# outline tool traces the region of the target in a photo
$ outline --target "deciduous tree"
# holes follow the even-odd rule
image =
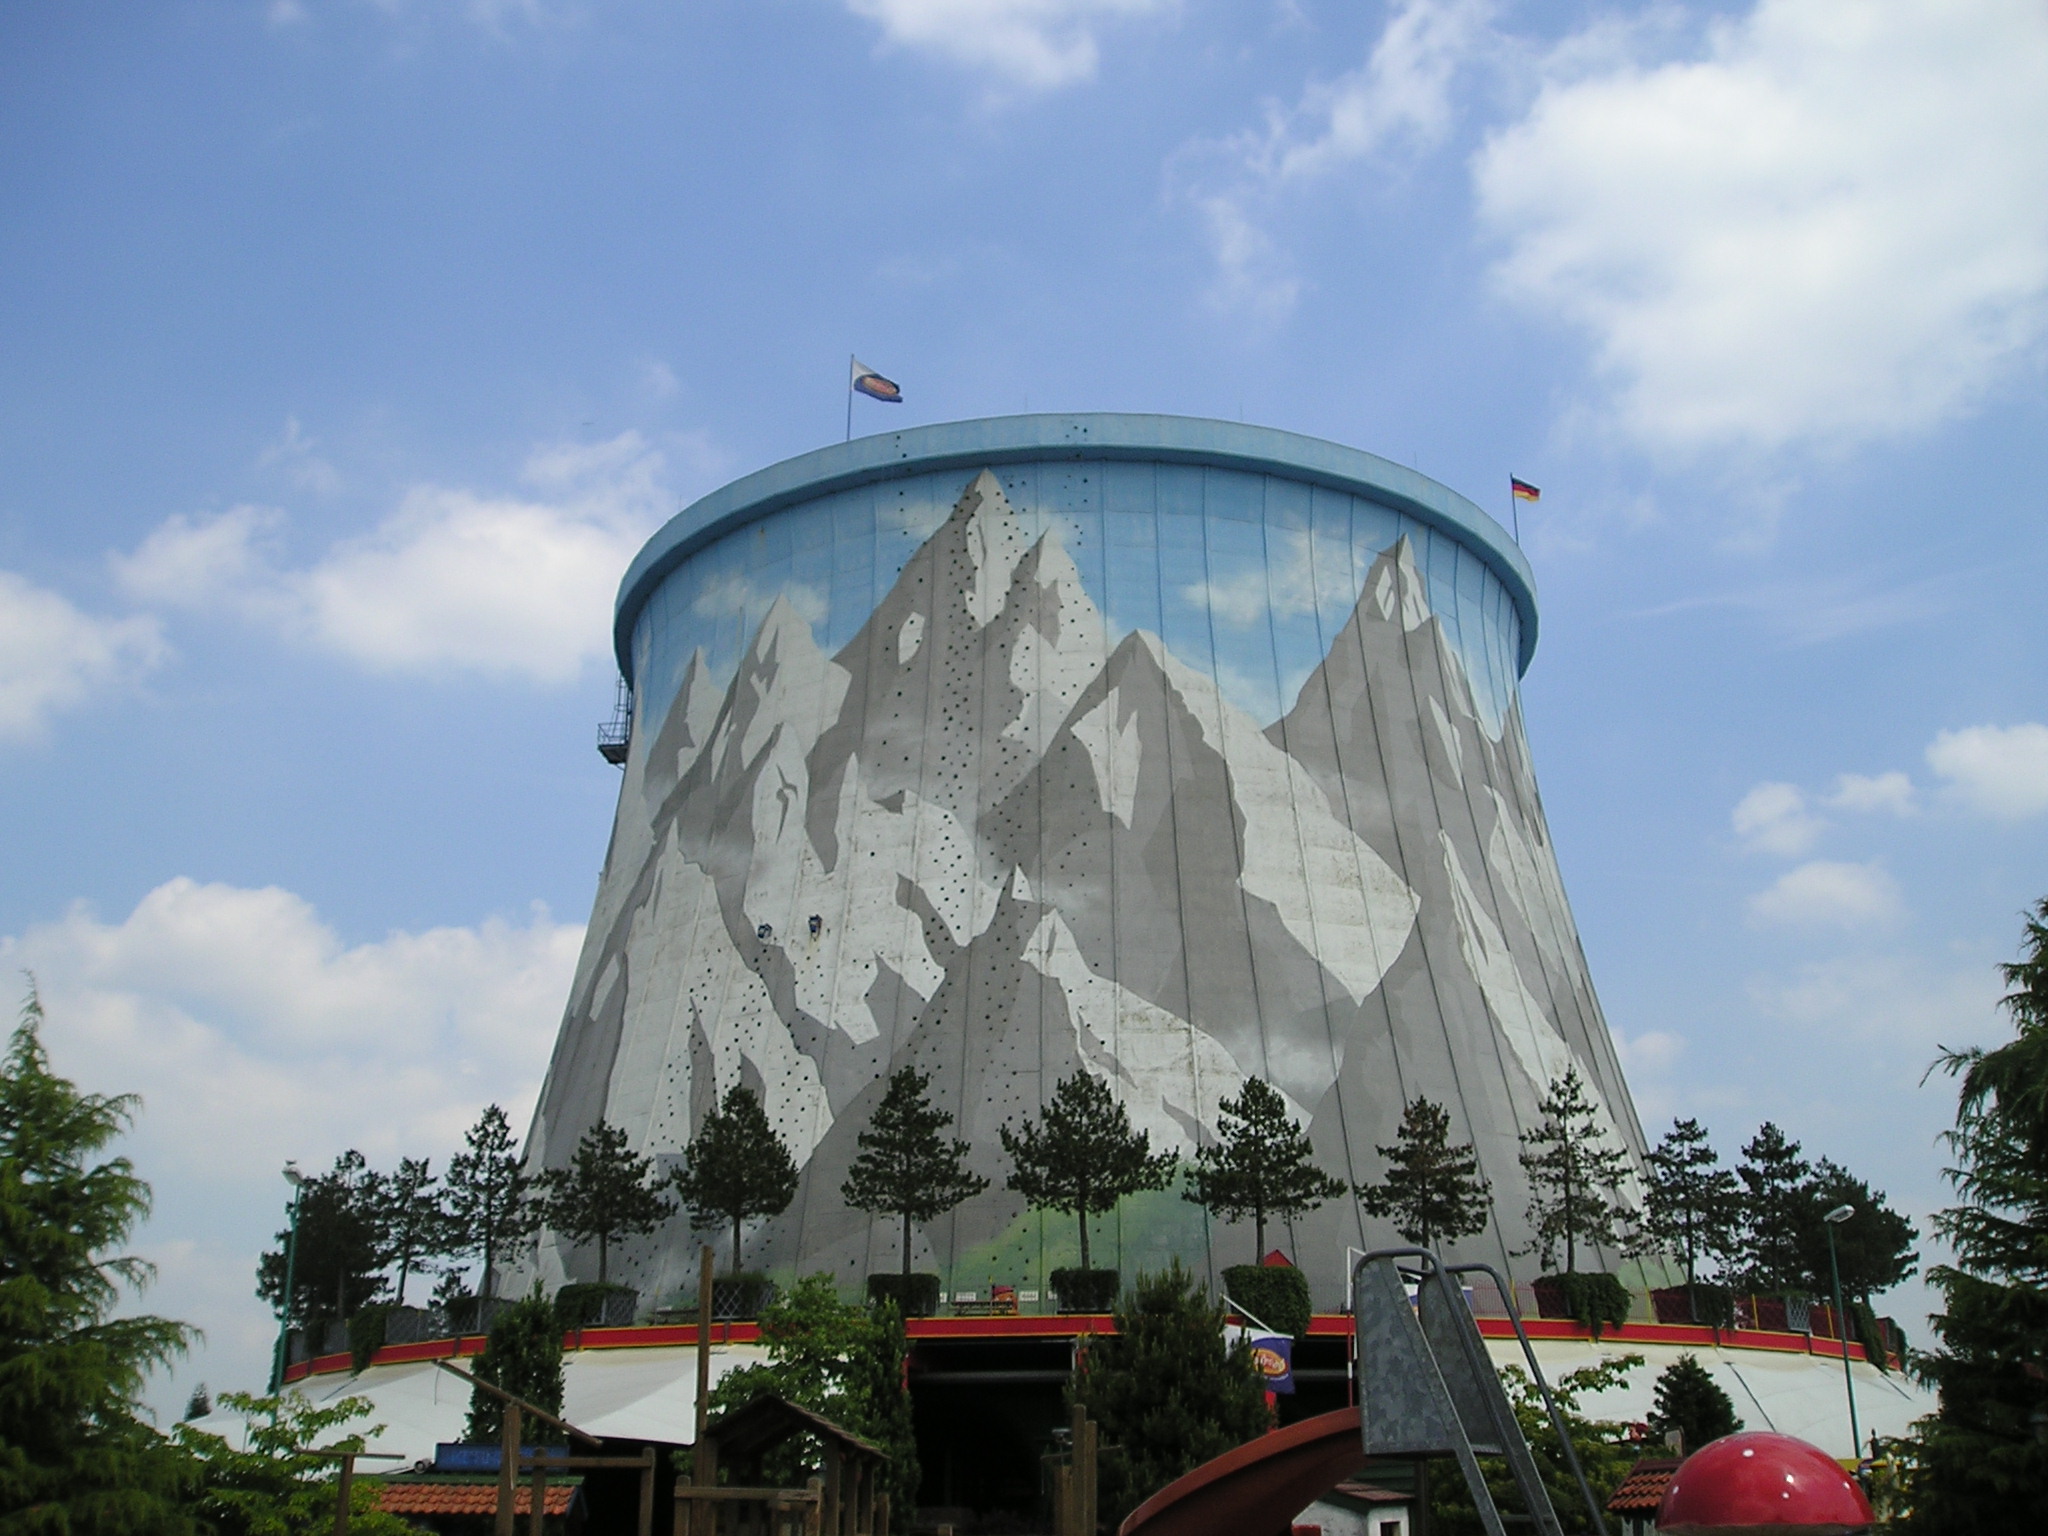
[[[1265,1253],[1267,1218],[1286,1220],[1304,1214],[1346,1191],[1347,1185],[1316,1166],[1308,1136],[1289,1116],[1281,1093],[1260,1079],[1247,1079],[1238,1095],[1219,1104],[1219,1140],[1198,1150],[1190,1171],[1191,1186],[1183,1197],[1222,1219],[1235,1222],[1250,1217],[1255,1225],[1255,1260]]]
[[[741,1273],[743,1222],[754,1217],[778,1215],[792,1202],[798,1185],[798,1171],[789,1150],[771,1126],[757,1097],[746,1086],[734,1085],[716,1111],[708,1115],[685,1152],[686,1164],[671,1175],[674,1187],[700,1227],[716,1221],[730,1222],[733,1241],[733,1274]]]
[[[1170,1151],[1153,1154],[1147,1133],[1132,1129],[1125,1107],[1112,1098],[1106,1085],[1083,1068],[1058,1083],[1040,1123],[1025,1119],[1014,1133],[1008,1126],[999,1127],[999,1139],[1015,1166],[1007,1184],[1033,1207],[1076,1215],[1079,1227],[1081,1269],[1090,1269],[1088,1216],[1109,1211],[1125,1196],[1143,1190],[1164,1188],[1173,1178],[1178,1158]]]
[[[1406,1106],[1395,1144],[1375,1149],[1389,1162],[1386,1176],[1379,1184],[1358,1186],[1355,1194],[1368,1214],[1393,1221],[1397,1231],[1408,1240],[1433,1251],[1439,1243],[1482,1231],[1491,1214],[1491,1189],[1479,1175],[1477,1157],[1470,1143],[1452,1144],[1449,1139],[1450,1121],[1444,1107],[1420,1096]]]
[[[929,1222],[988,1188],[989,1180],[966,1169],[969,1143],[942,1135],[954,1119],[930,1103],[927,1093],[930,1078],[907,1065],[894,1073],[865,1130],[856,1137],[859,1151],[842,1186],[842,1197],[852,1209],[899,1216],[902,1230],[902,1275],[912,1273],[912,1222]]]

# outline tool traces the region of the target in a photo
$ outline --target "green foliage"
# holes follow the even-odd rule
[[[1679,1259],[1698,1311],[1697,1288],[1702,1264],[1721,1262],[1731,1255],[1741,1214],[1740,1188],[1734,1174],[1723,1166],[1697,1119],[1675,1119],[1671,1129],[1648,1155],[1643,1220],[1645,1238],[1658,1249]]]
[[[766,1363],[729,1371],[713,1390],[709,1403],[714,1414],[739,1408],[769,1392],[820,1414],[890,1451],[895,1458],[889,1477],[893,1528],[907,1532],[914,1510],[918,1473],[904,1365],[906,1347],[899,1316],[888,1306],[873,1311],[840,1301],[829,1273],[807,1276],[761,1312],[760,1337],[769,1357]],[[798,1486],[821,1466],[814,1447],[797,1440],[771,1454],[761,1472],[777,1486]]]
[[[1626,1153],[1606,1139],[1582,1079],[1573,1066],[1556,1082],[1538,1106],[1542,1118],[1537,1128],[1520,1134],[1524,1149],[1519,1158],[1530,1185],[1529,1219],[1535,1239],[1526,1252],[1538,1254],[1543,1268],[1552,1269],[1559,1244],[1563,1246],[1566,1273],[1574,1271],[1580,1244],[1620,1248],[1627,1213],[1615,1197],[1615,1188],[1630,1170]]]
[[[1775,1124],[1766,1121],[1742,1150],[1742,1161],[1736,1171],[1743,1187],[1740,1245],[1744,1258],[1742,1278],[1756,1292],[1807,1292],[1813,1284],[1805,1254],[1808,1223],[1812,1220],[1811,1201],[1807,1191],[1812,1169],[1797,1142],[1789,1140]]]
[[[1406,1106],[1395,1144],[1376,1148],[1388,1162],[1387,1176],[1377,1185],[1359,1185],[1354,1192],[1368,1214],[1391,1221],[1403,1237],[1433,1251],[1438,1243],[1481,1231],[1491,1215],[1490,1187],[1479,1176],[1476,1156],[1470,1143],[1452,1145],[1449,1140],[1449,1116],[1442,1106],[1420,1096]]]
[[[1596,1500],[1602,1508],[1641,1454],[1641,1445],[1629,1439],[1629,1426],[1621,1422],[1590,1419],[1578,1410],[1581,1397],[1624,1385],[1630,1373],[1644,1364],[1643,1357],[1631,1354],[1569,1372],[1551,1385],[1573,1449]],[[1501,1367],[1502,1383],[1523,1433],[1529,1443],[1551,1503],[1565,1533],[1590,1532],[1594,1527],[1535,1382],[1517,1366]],[[1482,1530],[1477,1511],[1452,1461],[1433,1463],[1431,1481],[1431,1536],[1472,1536]],[[1481,1469],[1497,1508],[1519,1512],[1523,1507],[1504,1459],[1481,1458]]]
[[[287,1252],[294,1241],[290,1224],[275,1234],[278,1246],[259,1259],[257,1295],[270,1302],[290,1323],[306,1328],[317,1346],[327,1320],[346,1320],[360,1306],[376,1298],[386,1285],[379,1272],[384,1263],[380,1213],[384,1198],[382,1177],[370,1169],[361,1152],[351,1149],[339,1155],[329,1173],[307,1177],[297,1191],[296,1253]],[[288,1272],[292,1283],[292,1297],[284,1296]]]
[[[492,1323],[484,1350],[474,1361],[472,1374],[559,1418],[563,1399],[562,1331],[553,1306],[537,1286],[529,1296],[502,1310]],[[502,1432],[504,1404],[491,1394],[472,1387],[466,1438],[472,1444],[496,1444]],[[522,1425],[522,1439],[529,1444],[559,1444],[561,1431],[537,1423]]]
[[[454,1238],[442,1190],[438,1188],[427,1159],[401,1159],[396,1172],[382,1180],[376,1212],[384,1263],[398,1265],[395,1298],[399,1305],[405,1305],[406,1286],[414,1268],[424,1261],[446,1255]]]
[[[630,1286],[601,1283],[573,1283],[562,1286],[555,1294],[554,1304],[558,1327],[565,1332],[600,1325],[607,1298],[616,1295],[637,1295]]]
[[[1550,1292],[1554,1299],[1545,1310],[1558,1312],[1579,1322],[1597,1339],[1607,1326],[1620,1326],[1626,1322],[1632,1305],[1631,1294],[1617,1277],[1608,1272],[1569,1272],[1542,1276],[1535,1282],[1539,1293]]]
[[[1944,1298],[1943,1314],[1932,1320],[1939,1346],[1915,1362],[1940,1393],[1939,1413],[1921,1420],[1899,1459],[1913,1510],[1907,1529],[1938,1534],[2048,1529],[2048,1448],[2034,1434],[2034,1414],[2048,1414],[2048,899],[2028,913],[2020,959],[2003,967],[2014,1037],[1995,1048],[1944,1052],[1939,1065],[1961,1080],[1956,1125],[1945,1139],[1956,1163],[1945,1172],[1961,1202],[1937,1214],[1934,1225],[1956,1254],[1955,1264],[1934,1267],[1928,1277]]]
[[[939,1275],[915,1271],[908,1275],[886,1273],[869,1275],[866,1280],[869,1305],[889,1304],[905,1316],[930,1316],[937,1312],[940,1300],[941,1282]]]
[[[1062,1267],[1051,1271],[1048,1280],[1059,1310],[1068,1313],[1108,1313],[1115,1306],[1121,1286],[1120,1272],[1114,1269]]]
[[[756,1095],[744,1086],[734,1085],[718,1110],[708,1115],[686,1151],[686,1164],[672,1175],[674,1187],[700,1227],[719,1221],[730,1222],[733,1240],[732,1262],[735,1275],[741,1270],[743,1222],[753,1217],[779,1215],[793,1200],[798,1184],[798,1171],[789,1150],[772,1129]]]
[[[1192,1468],[1265,1432],[1271,1425],[1262,1383],[1245,1344],[1225,1347],[1223,1306],[1209,1302],[1200,1283],[1175,1261],[1165,1273],[1141,1275],[1116,1309],[1116,1334],[1098,1338],[1083,1355],[1070,1394],[1101,1427],[1099,1509],[1110,1531],[1147,1497]]]
[[[359,1374],[385,1341],[387,1320],[393,1304],[375,1303],[359,1309],[347,1322],[352,1371]]]
[[[609,1245],[617,1238],[647,1234],[676,1211],[676,1204],[648,1182],[653,1170],[652,1158],[629,1151],[628,1133],[601,1120],[581,1137],[567,1167],[546,1170],[538,1178],[542,1219],[552,1230],[577,1242],[596,1241],[599,1255],[598,1284],[607,1284]]]
[[[1828,1158],[1821,1158],[1805,1190],[1806,1210],[1800,1237],[1800,1261],[1809,1278],[1808,1285],[1817,1294],[1828,1295],[1831,1281],[1825,1212],[1845,1204],[1854,1206],[1854,1214],[1832,1228],[1844,1296],[1856,1301],[1900,1283],[1917,1270],[1919,1257],[1913,1246],[1919,1234],[1909,1219],[1889,1208],[1885,1195]]]
[[[487,1299],[493,1292],[498,1256],[533,1234],[540,1218],[529,1192],[530,1180],[523,1170],[505,1111],[492,1103],[465,1136],[465,1151],[452,1157],[446,1182],[446,1207],[449,1224],[446,1252],[456,1256],[477,1256],[484,1264],[479,1296]]]
[[[338,1485],[336,1461],[293,1453],[302,1449],[362,1451],[380,1426],[330,1438],[331,1432],[370,1414],[368,1399],[349,1396],[321,1408],[294,1390],[273,1398],[239,1393],[224,1393],[220,1403],[246,1419],[246,1446],[237,1449],[228,1439],[183,1423],[173,1430],[178,1445],[191,1459],[197,1473],[195,1509],[208,1531],[221,1536],[324,1536],[334,1528]],[[377,1486],[359,1479],[350,1492],[350,1530],[368,1536],[411,1536],[414,1527],[377,1509]]]
[[[97,1156],[133,1119],[134,1097],[88,1094],[52,1072],[40,1036],[43,1009],[32,990],[0,1067],[0,1532],[152,1533],[192,1529],[181,1503],[191,1475],[188,1461],[137,1417],[137,1398],[148,1372],[182,1354],[194,1330],[156,1316],[111,1317],[123,1288],[146,1284],[151,1266],[133,1256],[108,1256],[150,1207],[150,1192],[126,1158]]]
[[[1222,1220],[1234,1222],[1250,1217],[1255,1225],[1254,1260],[1264,1256],[1267,1218],[1289,1219],[1306,1213],[1346,1191],[1348,1185],[1316,1168],[1308,1135],[1289,1118],[1283,1096],[1266,1082],[1247,1078],[1238,1096],[1219,1103],[1219,1142],[1199,1148],[1190,1171],[1191,1187],[1183,1196]]]
[[[1674,1430],[1681,1432],[1683,1452],[1687,1455],[1713,1440],[1740,1431],[1744,1422],[1737,1416],[1733,1401],[1692,1354],[1687,1353],[1659,1374],[1654,1386],[1654,1404],[1648,1419],[1650,1429],[1660,1437]]]
[[[1262,1324],[1297,1338],[1305,1336],[1313,1313],[1308,1281],[1300,1269],[1292,1266],[1241,1265],[1224,1268],[1223,1275],[1226,1298],[1251,1312]]]
[[[1151,1153],[1148,1133],[1132,1129],[1124,1106],[1113,1099],[1106,1084],[1082,1068],[1058,1084],[1040,1122],[1025,1120],[1014,1134],[1007,1125],[998,1128],[1001,1143],[1015,1165],[1007,1186],[1023,1195],[1032,1208],[1056,1210],[1078,1217],[1081,1269],[1089,1269],[1088,1215],[1108,1212],[1124,1197],[1142,1190],[1165,1188],[1172,1179],[1178,1162],[1173,1152]]]
[[[859,1151],[842,1186],[842,1197],[852,1209],[898,1215],[902,1225],[902,1275],[906,1282],[912,1273],[912,1222],[928,1222],[987,1189],[990,1181],[967,1170],[965,1163],[970,1144],[941,1135],[954,1119],[931,1104],[926,1095],[930,1078],[905,1065],[892,1076],[866,1130],[856,1136]]]

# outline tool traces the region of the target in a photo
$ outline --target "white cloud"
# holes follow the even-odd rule
[[[1731,824],[1736,835],[1753,850],[1794,857],[1810,848],[1826,824],[1809,812],[1804,794],[1795,784],[1765,781],[1752,788],[1731,812]]]
[[[113,557],[115,577],[135,598],[167,606],[230,610],[380,671],[426,673],[469,670],[560,684],[609,652],[609,612],[619,577],[664,511],[663,455],[631,431],[604,443],[555,446],[534,452],[522,474],[539,497],[494,496],[462,488],[422,484],[405,491],[396,510],[367,535],[335,544],[310,566],[287,569],[277,559],[278,514],[241,506],[209,520],[172,516],[130,554]]]
[[[1767,1018],[1808,1031],[1820,1031],[1868,1045],[1881,1045],[1916,1082],[1939,1045],[1958,1047],[1985,1039],[1999,1028],[2001,988],[1995,967],[1988,964],[1964,970],[1937,971],[1911,955],[1862,955],[1802,966],[1787,980],[1758,979],[1749,984],[1750,998]]]
[[[1826,803],[1835,808],[1856,813],[1887,813],[1897,816],[1907,816],[1917,810],[1916,792],[1910,778],[1904,772],[1890,771],[1877,775],[1843,774],[1838,776]]]
[[[1168,8],[1168,0],[845,0],[850,10],[880,27],[889,43],[938,55],[956,64],[1001,75],[1011,86],[1043,91],[1092,78],[1099,62],[1097,31],[1104,22],[1156,13]]]
[[[1891,924],[1903,915],[1903,901],[1896,881],[1878,865],[1816,860],[1798,866],[1782,875],[1770,888],[1751,897],[1748,905],[1752,920],[1760,925],[1799,928],[1867,929]]]
[[[97,1092],[140,1092],[143,1108],[123,1149],[156,1190],[156,1212],[133,1248],[164,1263],[164,1287],[149,1304],[202,1325],[209,1342],[154,1398],[171,1404],[192,1379],[260,1388],[272,1323],[253,1293],[254,1261],[278,1224],[284,1190],[276,1172],[289,1157],[315,1169],[351,1145],[387,1168],[401,1155],[431,1156],[438,1169],[485,1103],[502,1102],[522,1130],[542,1076],[582,935],[538,909],[522,924],[495,919],[347,945],[304,899],[278,888],[246,889],[179,878],[152,890],[125,918],[106,922],[84,905],[0,942],[0,968],[36,974],[48,1017],[45,1038],[57,1069]]]
[[[786,599],[797,616],[814,627],[822,623],[829,613],[829,602],[823,591],[811,584],[789,581],[772,588],[757,588],[746,576],[731,573],[706,577],[691,605],[691,612],[710,619],[739,616],[749,632],[756,628],[778,596]]]
[[[1293,530],[1277,537],[1272,560],[1218,579],[1187,585],[1180,590],[1189,602],[1210,608],[1226,625],[1243,628],[1272,619],[1287,620],[1313,613],[1321,603],[1328,606],[1332,618],[1341,624],[1357,600],[1370,569],[1373,553],[1345,539]]]
[[[1312,82],[1292,109],[1269,107],[1265,125],[1218,142],[1191,144],[1178,158],[1199,171],[1186,177],[1189,200],[1202,215],[1219,275],[1215,300],[1274,318],[1290,311],[1303,286],[1263,225],[1278,194],[1380,153],[1396,142],[1424,148],[1442,141],[1454,119],[1450,88],[1458,72],[1491,43],[1491,0],[1400,0],[1364,65],[1327,82]]]
[[[1629,59],[1586,67],[1582,52],[1567,47],[1525,118],[1488,142],[1474,163],[1480,217],[1507,248],[1496,270],[1504,293],[1588,331],[1625,428],[1657,446],[1847,442],[1928,425],[1966,408],[2042,338],[2048,302],[2048,12],[2030,0],[1762,0],[1747,17],[1710,26],[1703,58],[1652,65]]]
[[[1937,775],[1949,781],[1949,793],[1966,808],[1998,819],[2016,820],[2048,812],[2048,725],[2024,723],[2009,727],[1983,726],[1940,732],[1926,750],[1926,759]]]
[[[332,464],[314,452],[316,441],[304,433],[298,418],[288,417],[281,438],[261,453],[258,462],[260,467],[281,469],[299,489],[331,495],[342,487],[341,477]]]
[[[16,573],[0,570],[0,742],[41,739],[53,714],[80,705],[94,695],[128,686],[161,661],[167,652],[156,619],[144,615],[110,620],[85,613],[58,594],[41,588]]]

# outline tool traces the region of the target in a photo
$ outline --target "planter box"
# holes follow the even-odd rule
[[[900,1315],[907,1317],[922,1317],[935,1315],[939,1308],[941,1288],[940,1276],[929,1273],[914,1273],[906,1277],[899,1272],[870,1274],[867,1278],[866,1291],[870,1305],[886,1299],[896,1302]]]
[[[1572,1272],[1538,1277],[1532,1285],[1540,1317],[1574,1320],[1587,1327],[1597,1339],[1605,1327],[1619,1327],[1626,1321],[1633,1304],[1631,1295],[1614,1275],[1596,1272]]]
[[[1654,1289],[1651,1293],[1654,1320],[1660,1323],[1729,1327],[1734,1323],[1733,1298],[1724,1286],[1710,1283],[1702,1283],[1691,1289],[1681,1286]]]
[[[384,1343],[388,1345],[416,1343],[442,1336],[446,1321],[436,1313],[424,1308],[394,1306],[385,1314]]]
[[[638,1291],[622,1285],[573,1283],[561,1288],[556,1294],[555,1305],[558,1321],[565,1331],[591,1327],[630,1327],[637,1315],[639,1299]]]
[[[1113,1269],[1055,1269],[1049,1278],[1059,1313],[1101,1314],[1113,1310],[1120,1290],[1120,1272]]]

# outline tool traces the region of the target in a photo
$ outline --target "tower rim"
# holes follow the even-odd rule
[[[1520,634],[1517,675],[1526,673],[1535,649],[1538,623],[1534,575],[1508,530],[1476,503],[1425,475],[1364,450],[1279,428],[1168,414],[1095,412],[1008,415],[922,425],[827,445],[748,473],[692,502],[668,520],[642,547],[621,581],[615,605],[614,648],[620,674],[632,683],[632,635],[644,605],[665,579],[700,550],[739,529],[792,505],[839,491],[937,471],[1065,460],[1156,461],[1271,474],[1311,485],[1363,496],[1454,537],[1492,570],[1516,605]]]

